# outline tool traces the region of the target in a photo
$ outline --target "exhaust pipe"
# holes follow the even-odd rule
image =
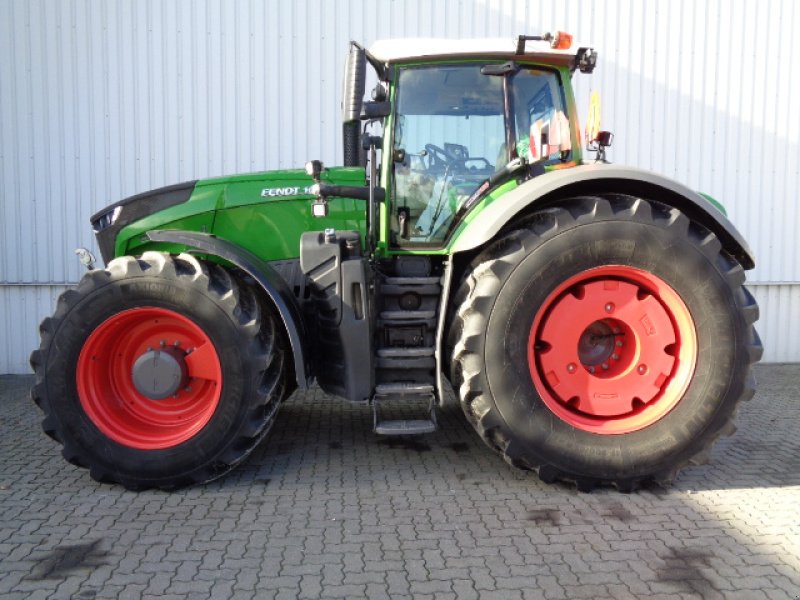
[[[360,119],[365,88],[366,70],[366,51],[355,42],[351,42],[345,66],[342,105],[343,143],[344,166],[362,166],[362,153],[360,139]]]

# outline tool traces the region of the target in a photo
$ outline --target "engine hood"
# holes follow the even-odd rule
[[[198,193],[206,189],[213,189],[220,193],[217,209],[228,208],[271,201],[312,198],[309,188],[315,182],[301,169],[291,169],[238,175],[202,180],[197,183]],[[335,167],[326,169],[321,174],[321,181],[341,185],[366,185],[364,168],[348,167]]]
[[[291,200],[304,200],[314,198],[309,189],[313,181],[302,168],[251,173],[197,180],[155,189],[129,197],[108,206],[91,217],[91,221],[103,259],[107,263],[117,255],[125,252],[126,241],[154,229],[171,228],[196,231],[211,231],[216,211],[238,207]],[[321,176],[322,181],[340,185],[365,185],[365,170],[357,167],[332,167],[324,170]]]

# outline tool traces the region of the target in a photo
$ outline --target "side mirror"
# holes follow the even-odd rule
[[[609,131],[598,131],[595,141],[597,142],[598,146],[605,147],[609,147],[612,145],[613,137],[613,133]]]
[[[600,162],[607,163],[606,154],[606,148],[611,145],[614,137],[610,131],[598,131],[593,141],[596,145],[596,147],[591,149],[597,151],[596,162]]]

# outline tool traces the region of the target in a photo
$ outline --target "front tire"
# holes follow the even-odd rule
[[[460,303],[451,328],[452,377],[466,415],[490,447],[501,453],[511,464],[537,471],[543,481],[568,480],[587,490],[598,484],[610,484],[627,491],[648,480],[668,482],[683,465],[704,460],[717,437],[734,430],[732,420],[738,403],[754,394],[750,366],[761,357],[761,343],[752,325],[759,315],[756,303],[744,286],[744,271],[713,234],[672,207],[627,196],[576,197],[555,208],[543,210],[493,244],[477,258],[455,297]]]
[[[246,283],[221,266],[200,261],[187,253],[176,256],[148,251],[140,259],[128,256],[112,260],[107,269],[88,272],[76,288],[61,295],[54,315],[41,323],[41,347],[30,356],[36,379],[31,396],[44,413],[43,427],[46,433],[63,445],[62,455],[71,463],[87,468],[97,481],[119,483],[130,489],[173,489],[218,478],[243,460],[267,433],[288,388],[285,343],[270,310]]]

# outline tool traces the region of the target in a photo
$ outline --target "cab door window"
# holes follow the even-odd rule
[[[400,158],[394,162],[391,228],[392,239],[395,246],[420,245],[441,245],[451,222],[460,205],[488,178],[509,160],[505,139],[504,99],[501,78],[481,75],[479,64],[406,68],[399,73],[394,137],[394,156]]]

